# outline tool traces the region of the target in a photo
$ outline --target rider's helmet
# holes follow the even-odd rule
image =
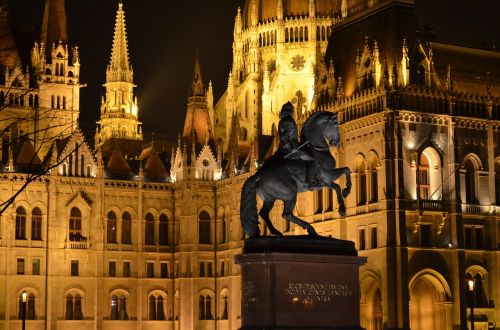
[[[290,116],[292,116],[294,109],[293,104],[289,101],[283,105],[281,109],[280,115],[280,119]]]

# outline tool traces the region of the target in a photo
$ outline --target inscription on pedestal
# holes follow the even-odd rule
[[[337,297],[351,297],[353,293],[348,284],[319,283],[301,283],[289,282],[285,292],[287,296],[291,297],[292,302],[297,302],[308,303],[312,302],[321,303],[329,303],[334,302]]]

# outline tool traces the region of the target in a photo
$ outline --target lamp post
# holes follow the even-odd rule
[[[24,291],[22,293],[22,330],[25,330],[26,328],[26,309],[27,297],[27,293],[28,292]]]
[[[474,288],[475,284],[473,279],[468,279],[467,284],[468,282],[468,289],[470,293],[471,299],[471,330],[474,330]]]

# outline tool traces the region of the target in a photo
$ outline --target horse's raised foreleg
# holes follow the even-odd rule
[[[327,185],[328,188],[335,190],[339,207],[339,212],[340,216],[344,217],[345,215],[346,210],[343,196],[341,188],[338,184],[332,181],[328,184]]]
[[[276,200],[270,200],[268,201],[264,201],[264,202],[263,206],[259,212],[259,214],[264,221],[266,225],[270,231],[271,234],[277,236],[283,236],[283,234],[274,227],[269,217],[269,214],[274,205],[275,201]]]
[[[312,236],[314,236],[318,235],[312,225],[311,225],[305,221],[297,217],[293,214],[293,210],[296,204],[296,201],[297,197],[295,196],[292,200],[286,201],[284,201],[284,206],[283,215],[282,213],[283,218],[296,224],[307,230],[308,234]]]
[[[346,179],[346,186],[342,191],[342,195],[345,199],[348,196],[351,190],[352,185],[351,178],[351,172],[349,168],[347,167],[344,167],[336,169],[334,171],[337,176],[337,178],[341,176],[341,175],[345,175]]]

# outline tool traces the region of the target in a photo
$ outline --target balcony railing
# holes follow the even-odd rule
[[[136,249],[134,249],[134,245],[130,244],[109,243],[108,243],[107,243],[105,247],[107,251],[136,251]]]
[[[152,252],[167,253],[171,252],[171,250],[170,246],[149,245],[148,245],[143,245],[142,251],[145,252]]]
[[[434,211],[443,211],[443,201],[441,200],[428,200],[422,199],[420,200],[401,200],[400,203],[400,209],[411,210]]]
[[[45,243],[44,241],[36,240],[26,240],[22,239],[20,240],[15,240],[14,242],[14,246],[18,247],[37,248],[45,248]]]
[[[68,241],[67,243],[66,241],[65,247],[71,249],[89,249],[91,246],[90,242],[84,241]]]

